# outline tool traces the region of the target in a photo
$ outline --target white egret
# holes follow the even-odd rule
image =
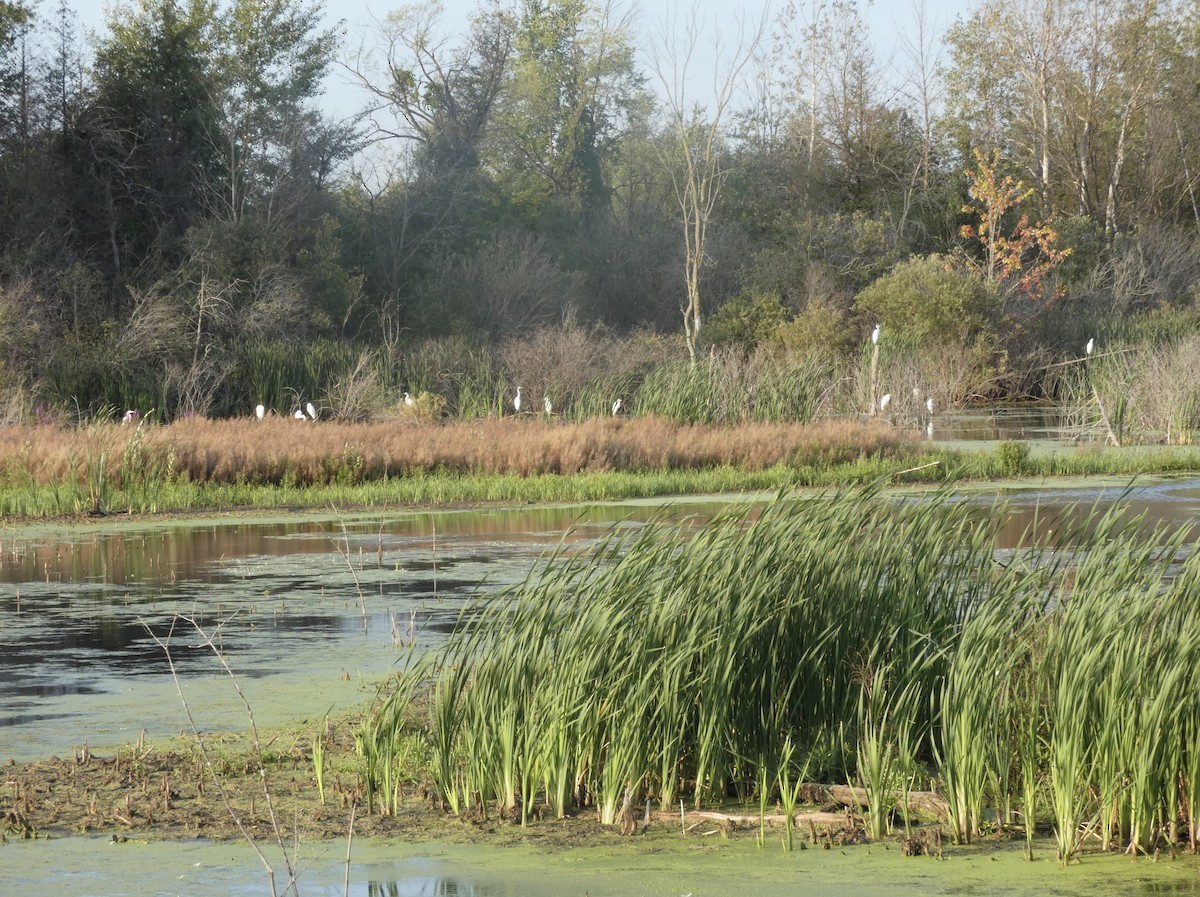
[[[1086,346],[1086,353],[1089,357],[1093,353],[1094,347],[1094,338],[1090,338]]]
[[[548,396],[544,395],[543,400],[543,405],[545,413],[548,416],[552,414],[552,405],[551,401]]]
[[[614,403],[612,407],[612,414],[614,417],[618,415],[622,407],[622,399],[618,398]]]
[[[877,323],[873,331],[871,336],[871,340],[873,345],[877,345],[880,336],[881,330],[881,325]]]
[[[522,389],[519,385],[517,389],[516,395],[513,401],[513,406],[516,413],[520,414],[521,404],[521,389]]]
[[[293,415],[294,419],[301,420],[305,420],[306,418],[303,410],[297,408]]]
[[[932,416],[934,409],[934,403],[932,397],[926,398],[926,407],[928,414]]]
[[[313,420],[316,420],[318,416],[317,411],[312,402],[308,402],[306,405],[306,409],[309,417]]]
[[[891,394],[885,394],[881,397],[880,404],[880,412],[884,411],[890,403],[891,399]]]
[[[140,420],[140,412],[136,409],[128,409],[125,413],[122,419],[122,425],[138,424]]]
[[[265,416],[265,406],[262,404],[257,404],[255,410],[255,415],[258,420],[262,420]]]
[[[409,392],[404,392],[404,403],[407,408],[412,409],[415,404],[413,399]]]

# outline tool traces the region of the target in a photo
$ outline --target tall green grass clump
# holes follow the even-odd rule
[[[734,508],[701,526],[658,522],[634,532],[618,529],[584,558],[561,553],[548,559],[525,583],[496,597],[464,619],[442,652],[409,670],[410,679],[427,683],[432,776],[451,809],[493,799],[504,813],[527,813],[530,799],[543,800],[556,815],[593,807],[603,823],[616,824],[631,805],[652,797],[667,806],[688,798],[697,806],[734,794],[745,798],[828,743],[828,733],[853,724],[866,691],[885,708],[870,715],[870,739],[908,757],[928,739],[933,722],[930,709],[964,605],[978,599],[990,579],[990,522],[965,515],[948,502],[894,503],[869,493],[816,498],[779,497],[760,512]]]
[[[885,837],[898,810],[909,826],[907,794],[918,779],[933,778],[947,806],[945,822],[956,842],[969,842],[989,828],[1023,827],[1031,857],[1038,822],[1052,826],[1059,860],[1071,863],[1092,835],[1100,848],[1147,854],[1185,842],[1195,849],[1200,798],[1200,694],[1191,684],[1200,662],[1200,565],[1188,530],[1156,528],[1125,514],[1124,507],[1040,521],[1018,549],[997,550],[994,537],[1005,508],[955,502],[948,490],[928,499],[892,499],[868,490],[815,497],[780,496],[760,509],[736,506],[703,523],[656,521],[640,529],[616,528],[589,551],[547,557],[525,582],[467,610],[444,648],[409,665],[398,698],[373,713],[362,735],[369,754],[379,740],[420,737],[431,778],[451,813],[498,811],[524,821],[535,811],[559,817],[587,809],[607,824],[633,828],[631,807],[645,802],[711,804],[734,798],[764,808],[775,793],[791,814],[800,775],[863,785],[867,794],[866,827],[873,837]]]
[[[639,415],[651,414],[682,423],[698,423],[730,426],[749,421],[792,421],[809,422],[830,410],[836,376],[832,359],[817,354],[791,359],[760,354],[746,359],[735,352],[703,357],[694,363],[681,359],[663,360],[648,371],[637,390],[632,410]]]

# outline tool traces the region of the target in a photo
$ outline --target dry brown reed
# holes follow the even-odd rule
[[[305,422],[271,416],[263,421],[248,419],[216,420],[193,418],[134,431],[120,425],[80,430],[53,427],[14,427],[0,429],[0,468],[14,467],[41,484],[86,476],[88,459],[103,455],[110,475],[118,475],[136,431],[139,451],[155,461],[165,475],[186,476],[194,482],[306,483],[370,480],[388,476],[441,471],[465,474],[565,474],[622,470],[702,469],[725,465],[756,471],[781,463],[804,465],[853,461],[895,451],[908,443],[907,436],[882,424],[829,421],[810,425],[758,423],[729,428],[679,424],[654,417],[630,419],[597,418],[578,423],[506,419],[445,424]]]

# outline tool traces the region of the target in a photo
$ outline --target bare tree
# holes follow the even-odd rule
[[[911,29],[902,40],[902,51],[910,66],[903,92],[915,111],[921,127],[922,139],[922,153],[919,176],[922,190],[927,193],[930,188],[930,178],[933,165],[933,136],[937,112],[945,94],[938,75],[940,64],[940,36],[937,24],[930,19],[926,0],[911,0]]]
[[[722,41],[719,35],[713,40],[712,90],[706,119],[689,93],[689,79],[696,67],[702,24],[696,5],[680,21],[672,10],[661,24],[657,42],[651,47],[649,58],[650,69],[659,83],[676,146],[673,156],[664,151],[664,159],[671,176],[684,230],[684,269],[686,292],[682,312],[686,345],[691,359],[696,361],[701,331],[701,279],[706,260],[707,232],[712,213],[728,172],[722,162],[722,120],[738,90],[743,73],[761,41],[766,28],[766,15],[753,23],[741,17],[732,43]]]

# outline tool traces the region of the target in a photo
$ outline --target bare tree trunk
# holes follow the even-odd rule
[[[737,38],[728,54],[723,53],[719,40],[713,50],[718,62],[714,82],[715,95],[711,99],[711,119],[706,122],[698,120],[686,92],[688,69],[698,45],[701,27],[697,10],[694,6],[679,30],[671,19],[662,24],[657,44],[651,51],[651,68],[661,84],[682,159],[664,154],[663,159],[670,173],[683,223],[685,258],[684,265],[685,299],[681,307],[687,351],[692,362],[698,359],[701,326],[703,269],[706,263],[707,228],[726,175],[721,158],[721,119],[733,98],[742,72],[753,56],[765,30],[766,20],[762,18],[748,35],[744,22],[738,29]]]
[[[1117,210],[1117,197],[1125,156],[1127,134],[1129,123],[1137,92],[1135,91],[1134,97],[1129,100],[1123,112],[1111,175],[1109,180],[1105,211],[1105,229],[1106,239],[1110,244],[1118,233]]]
[[[1077,183],[1078,209],[1078,214],[1085,216],[1088,212],[1088,195],[1092,178],[1088,156],[1090,151],[1091,121],[1084,119],[1083,124],[1083,131],[1079,151],[1079,179]]]
[[[1197,201],[1194,181],[1187,161],[1186,146],[1178,121],[1176,121],[1176,133],[1180,148],[1180,158],[1183,166],[1186,184],[1195,223],[1200,226],[1200,206]]]

